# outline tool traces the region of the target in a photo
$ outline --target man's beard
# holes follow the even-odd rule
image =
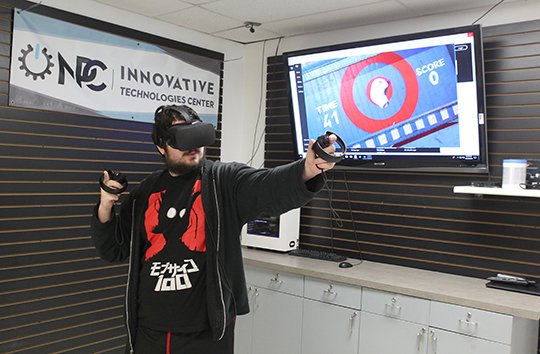
[[[176,175],[185,175],[190,173],[201,168],[202,165],[204,160],[204,157],[200,159],[198,163],[194,164],[191,163],[189,164],[182,162],[177,162],[169,161],[169,159],[165,158],[165,162],[168,170],[169,170],[171,174]]]

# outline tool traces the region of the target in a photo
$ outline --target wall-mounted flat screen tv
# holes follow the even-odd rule
[[[296,157],[305,157],[309,141],[328,131],[336,132],[346,143],[345,159],[338,165],[353,167],[387,169],[406,169],[417,168],[421,170],[488,173],[482,39],[481,26],[474,25],[462,27],[424,32],[283,53],[287,70],[290,107]]]

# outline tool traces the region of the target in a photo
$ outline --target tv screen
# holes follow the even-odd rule
[[[288,73],[290,107],[297,158],[305,157],[309,141],[328,131],[336,132],[348,145],[341,165],[346,166],[391,169],[404,169],[417,168],[430,171],[450,171],[487,173],[487,155],[481,26],[475,25],[463,27],[432,31],[284,53],[284,58]]]

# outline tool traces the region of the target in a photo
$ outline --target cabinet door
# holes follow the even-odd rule
[[[425,354],[427,346],[428,328],[418,324],[389,317],[366,312],[362,312],[361,316],[359,350],[359,354]],[[457,351],[452,354],[464,354]]]
[[[429,345],[428,354],[500,354],[511,354],[510,346],[503,344],[461,334],[449,332],[444,330],[430,329],[429,338]]]
[[[235,335],[234,346],[236,354],[252,354],[252,339],[253,317],[253,312],[252,310],[247,315],[237,316],[235,326]],[[251,310],[253,307],[253,300],[255,292],[255,288],[249,285],[248,290],[248,296],[250,308]]]
[[[360,317],[360,311],[352,309],[307,299],[304,299],[304,312],[302,334],[302,354],[331,354],[335,353],[344,354],[358,354],[358,345]]]
[[[301,344],[302,308],[302,298],[300,297],[262,288],[256,288],[254,295],[253,316],[253,328],[252,353],[257,354],[296,354],[300,353]]]

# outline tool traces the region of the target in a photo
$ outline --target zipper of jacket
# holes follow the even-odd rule
[[[131,229],[130,250],[128,266],[128,273],[126,289],[126,294],[125,298],[126,304],[125,308],[126,310],[126,325],[128,337],[128,340],[130,348],[130,353],[133,354],[134,350],[133,344],[130,327],[129,312],[129,296],[130,280],[132,261],[133,250],[134,228],[135,201],[134,200],[132,207],[131,215],[132,213]]]
[[[219,266],[219,259],[220,237],[221,232],[220,229],[220,215],[218,197],[215,177],[212,175],[212,179],[214,191],[214,195],[216,207],[217,219],[218,225],[217,223],[218,231],[217,229],[216,262],[216,267],[218,279],[218,284],[220,292],[220,298],[222,306],[223,314],[223,325],[222,332],[218,340],[220,340],[224,337],[226,326],[226,311],[223,292],[221,277]]]

